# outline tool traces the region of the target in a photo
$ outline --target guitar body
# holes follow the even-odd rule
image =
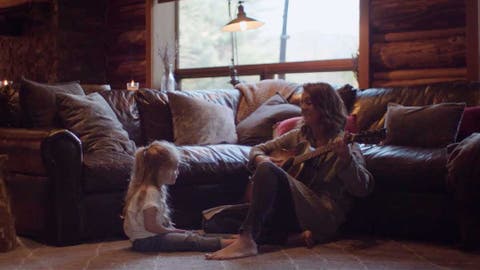
[[[272,152],[270,156],[277,159],[281,160],[281,168],[294,178],[298,177],[303,168],[304,163],[303,162],[296,164],[295,159],[296,156],[300,156],[307,153],[311,151],[308,143],[304,142],[291,149],[284,149]]]

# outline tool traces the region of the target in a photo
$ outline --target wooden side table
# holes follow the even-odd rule
[[[0,252],[5,252],[13,249],[17,246],[16,233],[14,223],[14,219],[12,214],[6,185],[5,180],[6,176],[5,169],[7,157],[6,155],[0,155]]]

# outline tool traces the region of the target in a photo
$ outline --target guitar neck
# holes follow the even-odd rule
[[[313,151],[297,156],[295,158],[293,165],[296,165],[304,162],[310,159],[323,154],[331,150],[332,146],[331,144],[328,144],[324,146],[318,148]]]
[[[386,134],[386,129],[380,129],[378,130],[362,132],[358,134],[350,134],[344,139],[347,144],[354,142],[361,142],[378,141],[385,138]],[[317,156],[321,155],[333,149],[334,142],[331,142],[323,146],[319,147],[314,150],[310,152],[299,155],[294,157],[293,166],[297,165]]]

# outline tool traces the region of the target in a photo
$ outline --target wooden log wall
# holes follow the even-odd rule
[[[109,31],[106,47],[107,47],[107,66],[106,70],[108,80],[113,88],[125,88],[126,81],[134,80],[140,83],[140,87],[145,87],[147,80],[146,39],[147,41],[146,26],[146,0],[108,0],[107,19],[107,27]]]
[[[53,82],[78,80],[82,83],[106,83],[105,60],[105,22],[106,0],[53,0],[49,1],[30,1],[23,5],[2,9],[5,14],[10,14],[9,8],[20,14],[24,30],[13,36],[0,35],[0,79],[7,79],[18,82],[22,76],[41,82]]]
[[[58,71],[58,81],[71,81],[78,80],[82,83],[93,84],[100,84],[107,83],[105,68],[106,64],[105,49],[106,38],[105,17],[107,0],[58,0],[58,27],[59,29],[57,37]]]
[[[464,0],[370,0],[370,58],[372,78],[371,86],[376,87],[401,86],[416,85],[465,79],[467,75],[466,60],[466,6]]]
[[[58,60],[56,52],[57,50],[57,27],[56,14],[58,10],[56,2],[29,5],[7,6],[1,8],[0,17],[0,21],[2,25],[7,27],[13,18],[19,18],[19,21],[15,20],[17,25],[21,26],[21,31],[5,31],[0,33],[0,80],[6,79],[18,82],[22,76],[35,80],[53,82],[58,80],[57,72]]]

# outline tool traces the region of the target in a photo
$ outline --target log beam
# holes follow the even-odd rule
[[[378,72],[374,73],[374,80],[390,80],[394,81],[403,80],[407,80],[435,78],[445,78],[449,77],[462,78],[466,79],[467,69],[465,68],[442,68],[440,69],[422,69],[402,70],[398,70],[387,72]]]

